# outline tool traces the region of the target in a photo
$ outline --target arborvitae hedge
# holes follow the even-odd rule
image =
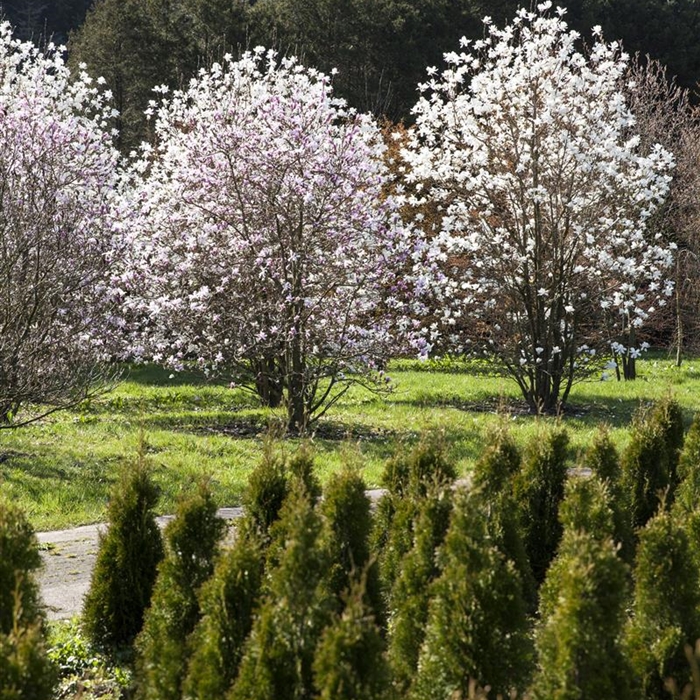
[[[490,505],[489,530],[498,547],[506,557],[512,560],[521,577],[523,584],[523,593],[530,612],[535,612],[537,603],[537,587],[523,537],[518,507],[514,494],[514,485],[520,471],[522,458],[519,450],[508,430],[502,425],[488,437],[488,445],[475,466],[473,474],[473,486]]]
[[[5,700],[47,700],[53,696],[56,673],[46,654],[44,616],[35,575],[41,564],[37,541],[33,531],[22,511],[0,497],[0,699]]]
[[[520,451],[507,428],[503,425],[499,425],[497,429],[490,433],[487,438],[487,444],[475,466],[472,475],[472,484],[490,498],[512,490],[512,482],[521,469],[522,456]]]
[[[264,445],[262,459],[249,476],[247,487],[243,495],[243,504],[245,509],[246,517],[250,527],[261,535],[266,536],[271,526],[279,516],[280,510],[288,492],[288,484],[284,461],[275,449],[273,442],[269,439]]]
[[[429,434],[421,439],[418,445],[411,449],[400,448],[394,456],[387,462],[382,479],[383,486],[392,494],[400,496],[411,495],[424,496],[428,489],[434,485],[438,486],[451,483],[455,480],[457,475],[455,467],[448,457],[441,436],[434,434]]]
[[[421,502],[421,510],[416,523],[413,547],[404,558],[402,567],[391,592],[389,605],[390,611],[388,637],[388,656],[395,693],[400,697],[404,696],[415,676],[419,654],[425,634],[432,583],[439,573],[436,556],[438,548],[443,542],[447,531],[452,505],[452,493],[450,489],[438,488]]]
[[[618,555],[618,548],[612,537],[614,530],[614,517],[606,484],[595,475],[569,477],[559,513],[564,532],[557,555],[550,568],[540,592],[540,622],[537,632],[538,669],[535,675],[533,693],[536,700],[578,700],[582,698],[613,698],[623,700],[630,697],[630,671],[620,644],[627,599],[628,568]]]
[[[191,653],[187,676],[183,685],[185,698],[195,698],[199,700],[221,700],[226,694],[237,674],[245,643],[250,632],[261,593],[263,566],[263,554],[260,542],[254,535],[248,534],[237,538],[233,546],[221,554],[211,579],[202,586],[199,594],[201,618],[188,642]]]
[[[672,498],[679,481],[678,468],[679,460],[684,444],[684,425],[682,408],[676,401],[668,396],[656,403],[651,415],[651,420],[657,422],[663,435],[668,456],[669,484]]]
[[[614,517],[611,505],[611,498],[606,484],[595,476],[571,475],[565,485],[565,494],[559,510],[559,518],[564,530],[570,532],[577,532],[584,531],[599,541],[614,537]]]
[[[430,490],[451,486],[456,478],[456,469],[446,455],[443,443],[435,435],[425,438],[407,454],[399,451],[387,464],[381,481],[389,491],[380,501],[375,514],[372,538],[372,551],[378,557],[381,583],[385,598],[388,598],[402,566],[403,559],[413,546],[414,538],[414,523],[420,512],[423,499]]]
[[[297,481],[301,483],[305,489],[311,501],[315,503],[321,495],[322,489],[314,469],[314,458],[311,448],[306,444],[302,444],[294,453],[289,460],[287,468],[292,481]]]
[[[611,436],[609,429],[605,426],[600,426],[595,434],[593,439],[585,453],[580,467],[589,469],[601,480],[607,483],[609,488],[619,484],[622,474],[619,455]]]
[[[669,506],[672,501],[678,481],[677,467],[679,457],[683,442],[683,426],[681,410],[677,403],[667,399],[650,407],[646,407],[637,412],[633,422],[631,440],[622,458],[622,486],[627,498],[631,521],[634,528],[642,528],[655,513],[662,502]]]
[[[181,500],[177,507],[175,518],[165,529],[166,555],[159,567],[150,607],[146,614],[143,628],[137,640],[136,676],[138,681],[137,697],[143,700],[179,700],[188,656],[187,640],[201,616],[197,594],[200,588],[212,575],[217,547],[226,525],[216,514],[216,505],[208,486],[202,483],[194,494]]]
[[[692,512],[700,506],[700,412],[695,417],[686,436],[683,448],[679,457],[678,472],[679,483],[675,500],[678,508],[688,513]]]
[[[547,570],[554,556],[562,535],[562,529],[558,516],[559,505],[564,495],[564,485],[567,474],[567,455],[569,440],[565,430],[557,426],[541,433],[528,444],[524,457],[522,470],[514,481],[514,493],[520,514],[524,542],[534,577],[538,585],[543,581]]]
[[[507,694],[511,688],[523,688],[528,680],[531,658],[527,632],[526,605],[522,595],[522,582],[514,564],[501,553],[488,533],[488,506],[478,494],[462,492],[456,496],[448,532],[440,554],[441,575],[434,584],[434,595],[431,600],[424,644],[420,653],[417,676],[409,694],[410,700],[442,700],[468,692],[471,678],[491,687],[491,697],[495,698],[497,693]]]
[[[584,698],[619,700],[631,699],[630,686],[631,674],[620,645],[627,598],[627,568],[618,555],[616,546],[611,537],[600,537],[599,523],[595,515],[591,520],[592,530],[577,529],[581,522],[569,521],[557,556],[549,570],[541,590],[540,623],[536,636],[538,666],[533,685],[533,700],[580,700]],[[600,500],[593,508],[599,513],[605,508]],[[583,499],[591,503],[588,493]]]
[[[55,697],[56,670],[48,659],[43,628],[41,622],[29,623],[20,623],[19,619],[23,614],[18,601],[15,610],[17,621],[8,633],[0,632],[0,699],[5,700],[49,700]]]
[[[238,676],[228,697],[232,700],[295,700],[312,697],[314,685],[312,667],[315,650],[322,632],[331,619],[334,602],[329,593],[325,577],[328,567],[328,558],[325,548],[321,546],[322,523],[305,489],[297,484],[284,503],[279,519],[272,529],[272,551],[268,557],[272,567],[268,574],[268,586],[245,649]]]
[[[626,562],[631,563],[634,556],[634,535],[630,515],[627,506],[627,497],[622,485],[622,473],[619,455],[612,440],[609,430],[603,426],[598,429],[591,444],[585,453],[580,464],[581,469],[589,469],[604,484],[609,496],[608,502],[612,511],[614,525],[613,538],[621,547],[620,554]]]
[[[0,497],[0,633],[9,634],[17,622],[21,625],[30,625],[44,620],[38,583],[35,578],[35,574],[41,566],[41,559],[33,529],[21,510],[7,501],[4,497]]]
[[[366,487],[361,475],[357,469],[348,464],[330,478],[324,490],[324,497],[319,509],[324,523],[324,545],[328,550],[330,561],[330,567],[327,574],[330,592],[339,599],[341,594],[349,588],[352,574],[366,570],[366,599],[374,614],[380,619],[382,618],[382,602],[376,561],[370,561],[369,541],[372,525],[369,499],[365,493]]]
[[[98,555],[92,575],[90,587],[83,606],[82,623],[85,633],[95,646],[113,649],[130,645],[142,628],[144,613],[149,605],[158,565],[163,557],[163,545],[160,531],[155,520],[154,510],[158,497],[158,490],[151,479],[144,455],[144,442],[140,446],[137,460],[124,471],[112,493],[108,509],[108,529],[106,534],[100,536]]]
[[[690,679],[690,668],[684,653],[684,644],[693,644],[700,636],[700,581],[697,566],[691,552],[688,537],[682,526],[667,512],[659,512],[640,532],[634,576],[634,592],[633,615],[627,631],[628,654],[640,686],[642,697],[652,700],[664,700],[669,697],[664,688],[664,680],[672,676],[682,688]]]
[[[381,700],[387,697],[389,685],[389,673],[384,654],[384,643],[371,607],[365,597],[365,584],[363,576],[353,580],[347,593],[343,612],[334,619],[324,631],[316,650],[313,666],[316,691],[318,700]]]

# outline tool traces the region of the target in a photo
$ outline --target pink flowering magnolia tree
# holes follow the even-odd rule
[[[132,258],[122,280],[124,288],[139,291],[130,301],[142,320],[138,354],[177,368],[193,365],[256,391],[268,405],[286,404],[289,430],[301,433],[353,383],[383,384],[382,368],[404,325],[394,272],[413,252],[392,198],[386,195],[387,174],[380,131],[369,117],[356,114],[333,96],[329,78],[288,58],[278,61],[274,53],[258,49],[235,62],[229,57],[191,82],[189,88],[154,106],[156,144],[134,165]]]
[[[102,362],[109,350],[112,301],[108,276],[114,241],[109,222],[116,176],[116,153],[105,127],[112,114],[107,95],[85,73],[72,80],[60,49],[51,45],[42,53],[29,43],[13,40],[9,23],[1,23],[0,34],[0,428],[18,426],[85,398],[105,380]]]
[[[446,54],[447,68],[440,74],[434,69],[415,110],[416,125],[404,154],[413,201],[434,201],[441,215],[432,233],[434,259],[440,263],[443,275],[435,280],[441,323],[431,331],[455,347],[486,350],[515,379],[532,411],[555,412],[566,401],[573,383],[591,367],[592,359],[605,351],[630,360],[642,350],[635,342],[636,332],[672,293],[673,247],[646,225],[668,192],[674,158],[659,145],[642,149],[622,87],[628,60],[616,44],[606,44],[594,28],[592,48],[584,55],[577,49],[578,35],[567,28],[561,9],[552,14],[549,2],[539,5],[537,12],[520,11],[510,25],[498,30],[486,17],[486,38],[472,43],[464,38],[461,52]]]

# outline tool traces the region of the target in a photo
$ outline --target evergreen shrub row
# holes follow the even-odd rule
[[[427,438],[412,449],[402,450],[388,462],[384,477],[385,495],[372,507],[357,465],[347,464],[320,489],[309,450],[303,448],[286,461],[269,445],[248,484],[244,514],[226,538],[207,483],[182,501],[161,542],[153,523],[154,490],[142,458],[124,475],[110,506],[111,527],[104,537],[83,619],[84,629],[109,649],[134,644],[135,699],[297,700],[308,699],[447,700],[472,698],[527,697],[536,700],[592,698],[668,698],[692,682],[688,648],[700,637],[700,423],[697,418],[684,438],[681,411],[668,399],[637,414],[629,447],[619,456],[608,433],[602,428],[585,454],[573,457],[563,427],[545,428],[521,451],[503,426],[497,429],[469,479],[455,483],[456,472],[437,438]],[[17,561],[0,556],[0,664],[12,664],[19,653],[41,670],[31,677],[51,681],[50,668],[43,664],[42,619],[33,578],[15,573],[32,571],[37,562],[30,534],[15,526],[15,538],[25,553]],[[119,587],[113,578],[140,583]],[[142,603],[150,584],[150,604]]]

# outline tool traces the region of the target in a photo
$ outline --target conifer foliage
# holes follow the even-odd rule
[[[567,484],[566,495],[560,510],[564,532],[557,556],[551,566],[541,589],[540,622],[536,637],[538,664],[533,686],[534,697],[538,700],[577,700],[581,698],[612,698],[623,700],[630,697],[630,671],[620,643],[627,599],[627,567],[620,558],[613,540],[614,519],[605,487],[595,476],[588,478],[575,478]]]
[[[634,575],[634,593],[633,616],[627,631],[628,654],[643,695],[651,700],[660,700],[669,696],[664,689],[665,678],[674,678],[682,688],[690,679],[690,669],[683,648],[700,638],[700,581],[696,560],[692,555],[687,534],[678,522],[667,512],[661,511],[640,531]]]
[[[677,403],[668,398],[654,405],[641,408],[635,416],[630,443],[622,458],[622,486],[627,495],[632,525],[636,528],[643,527],[649,519],[653,517],[660,505],[671,505],[678,481],[677,468],[683,442],[683,422],[681,410]]]
[[[365,599],[370,607],[379,618],[382,610],[377,564],[375,560],[370,559],[369,540],[371,532],[371,524],[370,502],[365,492],[366,486],[358,470],[348,463],[341,471],[332,476],[324,490],[324,498],[320,506],[320,511],[324,521],[324,543],[330,558],[328,576],[330,591],[338,597],[349,589],[353,575],[358,576],[360,572],[365,572]]]
[[[564,488],[567,472],[567,450],[569,441],[568,436],[563,428],[556,427],[540,434],[537,439],[530,441],[523,460],[523,467],[514,484],[514,496],[519,508],[525,545],[535,579],[539,585],[543,581],[547,569],[554,556],[563,530],[558,515],[559,506],[564,494]]]
[[[225,526],[216,514],[216,506],[209,487],[202,482],[195,492],[181,500],[176,510],[175,518],[165,530],[166,554],[160,565],[149,608],[146,614],[143,628],[137,640],[136,674],[138,679],[138,697],[142,700],[179,700],[188,656],[187,640],[202,614],[197,596],[200,586],[212,576],[217,547]]]
[[[158,490],[151,477],[145,458],[145,444],[142,437],[137,458],[122,474],[112,494],[108,509],[108,531],[100,536],[99,549],[88,593],[84,601],[82,619],[83,628],[94,645],[114,649],[130,645],[142,628],[144,614],[149,605],[158,565],[163,557],[163,545],[160,530],[155,520],[154,510],[158,497]]]
[[[29,697],[35,700],[49,700],[53,695],[55,671],[46,654],[44,615],[39,596],[39,590],[35,575],[41,564],[37,541],[30,525],[21,511],[0,496],[0,697],[4,700],[22,700]]]
[[[388,625],[388,657],[391,668],[393,686],[399,696],[405,694],[414,678],[418,663],[419,654],[424,638],[433,583],[440,571],[437,560],[438,548],[442,545],[448,528],[452,504],[451,490],[437,489],[423,499],[416,519],[413,536],[413,546],[403,559],[400,571],[390,592],[389,605],[391,612]]]
[[[334,602],[329,594],[325,577],[328,565],[328,556],[321,545],[322,522],[305,489],[298,482],[285,502],[279,520],[273,528],[273,539],[268,557],[268,580],[263,598],[249,637],[241,663],[239,674],[229,695],[230,700],[299,700],[313,696],[313,663],[316,647],[322,631],[331,620]]]
[[[522,581],[513,563],[496,546],[489,533],[487,504],[476,494],[461,493],[456,497],[449,528],[441,553],[441,574],[435,583],[423,646],[420,652],[417,676],[409,694],[410,700],[442,700],[459,694],[466,695],[472,678],[491,687],[494,699],[497,693],[505,694],[522,685],[527,677],[531,660],[527,634],[526,606],[522,592]]]
[[[200,607],[202,616],[188,642],[191,653],[187,676],[183,686],[184,696],[204,700],[221,700],[226,694],[237,674],[245,643],[251,628],[261,593],[263,569],[263,550],[259,538],[251,534],[241,534],[231,548],[220,555],[211,578],[202,586],[199,596]]]
[[[314,660],[314,676],[319,700],[380,700],[388,696],[389,674],[384,655],[384,643],[370,606],[365,602],[363,577],[359,576],[352,581],[347,593],[343,612],[325,629],[317,647]]]
[[[401,568],[403,558],[412,548],[414,541],[414,524],[421,510],[423,501],[429,492],[450,487],[456,478],[456,468],[449,458],[439,436],[431,435],[425,437],[412,449],[401,450],[388,460],[381,480],[388,492],[379,502],[375,516],[372,541],[374,550],[379,560],[381,581],[385,597],[388,597]]]

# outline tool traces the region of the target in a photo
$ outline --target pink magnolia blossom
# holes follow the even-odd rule
[[[71,76],[64,62],[62,50],[51,45],[42,53],[32,44],[13,40],[9,23],[0,24],[0,303],[0,427],[17,426],[87,396],[103,376],[100,363],[109,352],[115,324],[109,274],[115,238],[110,222],[114,198],[117,156],[106,126],[113,115],[106,93],[86,74]]]
[[[396,265],[412,256],[411,240],[399,221],[394,200],[386,194],[387,175],[380,132],[371,119],[347,109],[332,93],[330,78],[289,58],[278,61],[274,53],[257,49],[235,62],[229,57],[200,74],[186,89],[152,106],[157,145],[133,164],[131,258],[125,270],[125,284],[139,293],[131,299],[135,309],[146,315],[140,344],[144,356],[159,357],[175,368],[194,363],[209,372],[252,387],[271,404],[286,400],[291,430],[304,430],[310,421],[334,402],[351,381],[364,381],[383,364],[400,328],[396,322],[405,305],[391,294]]]

